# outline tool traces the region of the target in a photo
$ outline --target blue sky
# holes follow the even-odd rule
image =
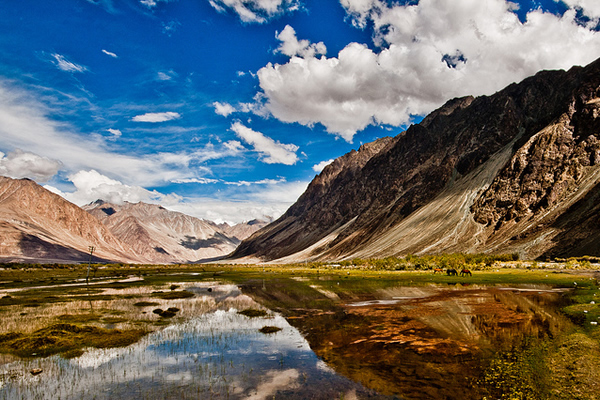
[[[358,0],[66,0],[50,2],[23,0],[3,2],[0,22],[0,175],[32,179],[80,206],[95,200],[161,203],[168,208],[215,221],[239,222],[267,215],[277,218],[293,203],[327,162],[381,136],[395,135],[454,96],[491,94],[542,69],[564,69],[589,63],[600,56],[600,2],[593,0],[536,1],[472,0],[432,0],[410,1]]]

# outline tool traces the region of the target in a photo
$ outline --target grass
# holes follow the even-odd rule
[[[151,295],[155,297],[166,300],[180,299],[184,299],[196,296],[194,294],[194,293],[187,291],[184,290],[180,291],[160,292],[156,292]]]
[[[268,334],[275,333],[282,330],[283,329],[278,327],[272,326],[265,326],[261,328],[258,331],[264,334]]]
[[[6,265],[0,271],[0,314],[17,310],[13,319],[28,318],[30,322],[38,311],[42,316],[47,308],[63,309],[60,313],[41,322],[41,326],[28,332],[16,325],[0,327],[0,352],[28,358],[58,354],[66,358],[80,356],[86,347],[119,347],[133,343],[148,332],[171,323],[173,316],[185,317],[186,302],[201,299],[192,292],[185,290],[188,282],[232,282],[270,309],[300,314],[311,310],[332,311],[337,303],[327,293],[346,299],[354,299],[381,289],[405,285],[496,285],[509,286],[538,285],[573,289],[563,294],[561,310],[575,325],[572,330],[555,337],[541,340],[528,338],[523,345],[493,354],[483,370],[480,382],[489,399],[599,399],[600,388],[593,373],[600,370],[600,328],[593,322],[600,322],[600,292],[596,278],[573,261],[568,264],[547,264],[508,260],[467,264],[474,276],[458,277],[434,274],[432,268],[444,262],[451,266],[462,261],[450,257],[444,260],[432,258],[424,260],[412,257],[408,263],[398,259],[374,260],[354,260],[336,265],[318,263],[306,264],[257,266],[210,265],[140,266],[118,265],[99,266],[92,281],[96,285],[62,286],[55,285],[75,284],[85,276],[87,266]],[[346,331],[354,329],[336,314],[330,317],[332,325]],[[129,311],[123,315],[103,304],[120,300]],[[267,316],[266,310],[247,309],[239,312],[251,318]],[[142,277],[142,281],[118,282],[114,280],[133,276]],[[104,324],[128,325],[126,329],[105,329]],[[281,328],[265,326],[260,332],[273,333]],[[184,311],[171,307],[171,300],[187,300],[175,302]],[[158,317],[144,307],[153,307]],[[144,292],[150,287],[161,292]],[[23,289],[11,293],[7,289]]]
[[[238,312],[239,314],[244,315],[250,318],[263,317],[267,316],[267,312],[263,310],[253,309],[246,309]]]
[[[92,326],[80,326],[72,324],[55,324],[28,334],[17,332],[10,332],[6,334],[0,335],[0,352],[12,354],[22,357],[40,356],[44,357],[59,353],[68,358],[82,354],[83,349],[87,347],[103,348],[124,347],[136,342],[149,332],[143,329],[127,330],[106,329]]]

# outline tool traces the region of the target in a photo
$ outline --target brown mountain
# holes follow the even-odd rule
[[[142,203],[117,205],[98,201],[81,208],[27,179],[18,180],[0,176],[0,262],[85,262],[89,260],[89,246],[94,246],[93,260],[132,263],[150,263],[159,264],[193,262],[221,258],[234,250],[240,241],[268,223],[256,220],[232,226],[218,224],[168,210],[160,206]]]
[[[189,216],[178,212],[170,211],[158,205],[142,203],[125,203],[121,205],[106,203],[102,201],[97,201],[83,208],[101,221],[115,236],[135,250],[139,254],[155,263],[173,263],[192,262],[222,257],[232,252],[242,240],[227,234],[219,225],[212,222]]]
[[[17,180],[0,176],[0,260],[19,262],[50,262],[89,261],[89,246],[95,246],[94,261],[146,262],[147,260],[138,256],[131,248],[120,241],[101,223],[94,217],[77,206],[28,179]]]
[[[492,96],[468,97],[452,100],[394,138],[384,138],[339,158],[314,179],[302,196],[283,216],[243,242],[233,254],[232,258],[253,257],[269,260],[289,261],[310,259],[331,260],[445,252],[470,252],[517,253],[526,258],[600,254],[600,59],[586,67],[575,67],[568,71],[542,71],[518,84],[513,84]]]

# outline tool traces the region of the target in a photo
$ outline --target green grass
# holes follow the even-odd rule
[[[81,354],[82,350],[87,347],[103,348],[124,347],[136,342],[149,332],[141,329],[123,330],[106,329],[92,326],[81,326],[70,324],[55,324],[28,334],[17,332],[11,332],[0,336],[0,352],[13,354],[22,357],[40,356],[44,357],[60,353],[67,357],[72,357]]]

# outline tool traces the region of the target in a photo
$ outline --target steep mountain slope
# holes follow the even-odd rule
[[[543,71],[492,96],[468,97],[452,100],[394,138],[381,139],[337,160],[316,177],[298,201],[280,218],[243,242],[231,257],[238,258],[251,256],[269,260],[290,261],[306,259],[332,260],[359,257],[380,257],[410,253],[469,252],[518,252],[524,257],[539,257],[561,255],[599,254],[600,216],[596,200],[600,195],[600,95],[600,60],[584,68],[575,67],[568,71]]]
[[[221,257],[230,253],[239,245],[240,239],[227,235],[220,226],[212,222],[189,216],[178,212],[170,211],[160,206],[142,203],[126,203],[119,205],[97,201],[83,208],[100,220],[112,232],[122,241],[130,246],[138,253],[156,263],[172,263],[191,262]]]
[[[0,176],[0,259],[4,261],[42,261],[46,262],[85,261],[89,260],[89,246],[95,246],[94,260],[126,262],[146,262],[146,260],[116,238],[103,224],[82,209],[27,179],[17,180]]]

